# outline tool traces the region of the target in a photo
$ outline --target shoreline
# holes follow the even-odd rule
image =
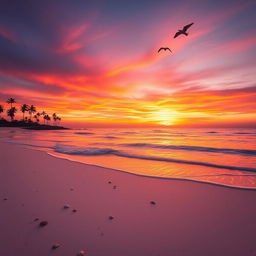
[[[54,152],[48,151],[49,148],[47,147],[38,146],[26,144],[19,144],[14,142],[10,142],[2,141],[0,144],[5,143],[18,146],[32,150],[34,150],[44,152],[50,156],[61,159],[69,161],[86,165],[94,167],[98,167],[107,169],[113,171],[124,173],[137,176],[140,177],[151,178],[169,180],[177,180],[191,182],[206,184],[233,189],[249,190],[253,190],[256,191],[256,186],[255,188],[251,187],[244,187],[234,186],[222,184],[211,182],[203,181],[199,180],[174,177],[169,177],[153,176],[140,174],[123,170],[120,169],[107,167],[95,164],[87,163],[69,158],[69,156],[62,156],[54,154]]]
[[[250,190],[256,191],[256,188],[242,187],[238,187],[221,184],[216,183],[212,182],[203,181],[197,180],[188,179],[184,178],[168,177],[155,176],[145,175],[135,173],[123,170],[106,167],[95,164],[85,163],[81,161],[74,160],[70,158],[64,156],[62,157],[58,155],[58,156],[53,153],[35,148],[30,150],[36,150],[40,151],[45,152],[49,155],[53,157],[69,161],[82,164],[89,166],[103,168],[112,171],[114,171],[127,174],[132,175],[139,177],[150,178],[154,179],[173,180],[192,182],[203,184],[206,184],[216,186],[233,189]],[[31,147],[33,146],[29,146],[27,147]],[[7,143],[9,142],[4,142]]]
[[[5,256],[22,255],[33,255],[44,256],[52,254],[66,256],[75,255],[81,250],[88,251],[86,255],[103,256],[132,256],[136,255],[145,256],[171,255],[184,256],[223,256],[253,256],[256,252],[255,240],[256,230],[255,216],[256,212],[256,190],[235,189],[198,182],[138,176],[101,167],[94,166],[55,157],[39,150],[29,149],[22,146],[5,143],[0,143],[1,174],[0,185],[0,202],[1,212],[0,224],[2,228],[0,232],[0,254]],[[50,222],[46,227],[39,228],[36,219]],[[51,248],[54,243],[61,243],[60,247],[53,251]],[[70,209],[64,209],[63,205],[70,205]],[[112,221],[108,218],[113,215]],[[156,205],[150,204],[152,200]]]

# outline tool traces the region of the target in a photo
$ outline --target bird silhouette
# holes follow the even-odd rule
[[[178,37],[179,35],[183,34],[187,36],[188,36],[187,30],[195,23],[191,23],[189,24],[185,26],[184,26],[182,30],[177,30],[179,31],[175,33],[177,34],[174,35],[174,38]]]
[[[169,49],[171,48],[166,47],[162,47],[158,50],[158,54],[161,50],[167,51],[165,50],[170,50],[168,51],[173,52]]]

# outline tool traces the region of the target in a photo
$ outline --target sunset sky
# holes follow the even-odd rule
[[[35,105],[39,111],[45,110],[49,114],[58,113],[67,125],[84,127],[89,126],[105,127],[110,126],[137,127],[158,126],[185,126],[252,127],[256,125],[256,1],[217,0],[174,1],[158,0],[124,1],[120,0],[90,1],[80,0],[64,1],[50,0],[35,0],[25,1],[1,0],[0,17],[0,104],[7,108],[6,98],[12,97],[16,99],[16,107],[24,103]],[[173,37],[177,30],[194,21],[187,37],[182,35],[175,39]],[[158,49],[163,46],[172,48],[173,53],[165,52],[156,53]]]

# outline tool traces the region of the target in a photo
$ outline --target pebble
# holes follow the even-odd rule
[[[108,184],[111,184],[113,182],[109,181]]]
[[[60,247],[62,245],[58,243],[56,243],[52,245],[52,250],[54,250]]]
[[[76,213],[78,211],[75,209],[73,209],[72,212]]]
[[[9,199],[5,198],[3,200],[5,201]]]
[[[39,224],[40,227],[43,227],[49,224],[48,223],[47,221],[41,221]]]
[[[66,209],[70,208],[70,206],[68,205],[64,205],[63,208]]]
[[[113,189],[116,189],[117,188],[116,184],[114,187],[113,185]]]
[[[152,205],[156,205],[156,202],[155,201],[151,201],[150,204]]]
[[[109,216],[109,220],[113,220],[115,218],[113,216]]]
[[[39,220],[39,218],[35,218],[34,221],[35,222]]]

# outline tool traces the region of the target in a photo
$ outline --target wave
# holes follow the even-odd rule
[[[55,149],[55,152],[67,154],[73,155],[77,155],[94,156],[115,154],[118,151],[110,148],[104,148],[86,147],[82,147],[63,145],[56,145]]]
[[[73,134],[86,135],[91,135],[95,133],[90,132],[76,132]]]
[[[232,133],[234,134],[247,135],[255,135],[256,133],[242,132],[234,132],[236,133]]]
[[[256,154],[256,150],[238,149],[222,148],[204,147],[198,146],[178,145],[162,145],[158,144],[142,143],[131,143],[127,144],[122,144],[122,146],[131,147],[142,147],[153,148],[166,149],[179,150],[194,151],[207,152],[216,153],[231,154],[242,155],[255,156]]]
[[[80,147],[64,145],[57,145],[55,148],[55,152],[66,154],[75,155],[96,156],[109,155],[113,155],[122,157],[138,159],[143,160],[160,161],[176,163],[194,165],[204,166],[223,169],[236,170],[241,171],[256,172],[255,168],[235,166],[222,165],[204,162],[194,161],[176,159],[172,158],[158,157],[142,155],[130,154],[126,152],[121,151],[110,148],[106,148],[84,147]]]
[[[101,138],[112,139],[118,139],[118,137],[114,136],[104,136]]]

